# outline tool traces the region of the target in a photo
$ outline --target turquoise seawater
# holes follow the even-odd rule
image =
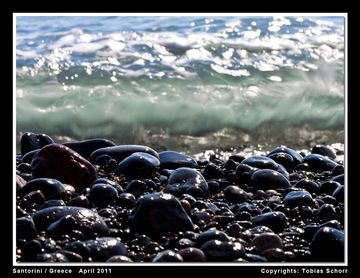
[[[345,36],[344,18],[340,16],[314,17],[288,16],[282,16],[43,16],[16,16],[16,133],[18,137],[25,131],[45,133],[61,141],[100,137],[111,139],[120,144],[147,144],[159,149],[174,149],[192,152],[212,148],[260,144],[287,144],[295,147],[321,143],[344,143],[345,106],[344,77]]]

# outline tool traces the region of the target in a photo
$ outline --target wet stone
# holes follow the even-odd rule
[[[104,221],[96,212],[83,208],[77,207],[72,207],[66,206],[64,207],[54,207],[46,208],[37,212],[33,216],[33,220],[38,231],[42,231],[47,229],[49,225],[65,216],[69,215],[74,217],[76,221],[75,227],[83,233],[86,238],[93,238],[93,237],[106,235],[108,231],[108,227]]]
[[[307,191],[299,190],[301,191],[293,191],[288,193],[285,197],[283,201],[283,203],[287,206],[291,207],[304,206],[314,206],[315,204],[311,194]]]
[[[66,250],[60,250],[56,253],[59,253],[63,255],[67,258],[69,262],[83,262],[83,257],[80,255],[74,252],[73,252]]]
[[[181,167],[196,168],[197,164],[196,160],[189,156],[178,152],[172,151],[164,151],[159,153],[160,162],[161,164],[161,168],[166,169],[176,169]]]
[[[63,254],[58,252],[55,252],[55,253],[48,254],[50,253],[39,254],[36,259],[36,261],[41,262],[46,262],[50,263],[57,262],[69,262],[68,258]]]
[[[52,144],[44,147],[35,155],[31,163],[32,171],[32,175],[36,178],[49,178],[56,179],[63,183],[69,184],[75,187],[76,190],[79,191],[88,186],[96,179],[96,170],[92,164],[77,153],[70,149],[62,145],[56,144]]]
[[[95,151],[102,148],[114,146],[116,145],[111,141],[106,139],[100,138],[96,138],[94,139],[90,139],[79,141],[62,143],[64,145],[78,153],[86,159],[89,159],[91,154]]]
[[[322,222],[328,222],[326,221],[336,220],[338,217],[334,206],[330,204],[323,204],[320,208],[315,215],[318,220]]]
[[[35,238],[37,233],[35,225],[31,217],[29,216],[24,216],[26,217],[21,217],[16,219],[16,238],[19,239],[27,239],[25,240],[33,239]]]
[[[114,169],[114,173],[118,176],[124,176],[128,179],[150,178],[159,167],[161,162],[154,156],[147,153],[141,152],[137,152],[132,154],[120,162],[116,168]]]
[[[212,240],[205,242],[200,248],[204,253],[207,258],[207,261],[216,262],[232,261],[241,257],[245,255],[245,251],[244,247],[241,243],[235,242],[224,242],[217,240]]]
[[[284,188],[288,188],[292,186],[291,185],[289,181],[283,175],[276,171],[268,169],[260,169],[262,170],[258,170],[252,174],[251,178],[251,182],[256,188],[265,190],[270,189]]]
[[[65,202],[62,200],[47,200],[49,201],[45,201],[41,206],[40,205],[38,209],[40,210],[51,207],[66,206]]]
[[[340,186],[333,192],[332,196],[339,202],[344,203],[344,186],[342,186],[344,185]]]
[[[249,184],[251,181],[251,177],[253,174],[257,169],[246,164],[239,164],[236,169],[236,174],[240,183]]]
[[[332,178],[331,181],[335,181],[341,183],[339,184],[344,185],[344,174],[340,174],[342,175],[338,175]]]
[[[228,202],[233,203],[240,203],[245,201],[249,198],[248,194],[237,186],[228,186],[223,190],[225,198]]]
[[[206,261],[206,257],[204,253],[201,249],[190,247],[182,249],[177,253],[182,256],[184,262],[204,262]]]
[[[269,156],[276,153],[286,153],[292,156],[293,160],[295,164],[296,165],[302,163],[303,158],[299,153],[292,149],[285,146],[281,146],[279,147],[278,147],[269,152],[270,153],[266,156]]]
[[[296,188],[300,188],[304,189],[309,192],[311,193],[315,193],[318,192],[319,188],[319,184],[314,181],[313,181],[309,179],[301,179],[301,180],[297,182],[294,186]]]
[[[222,242],[229,242],[230,240],[229,236],[225,233],[221,231],[215,229],[211,229],[201,233],[197,236],[196,241],[197,246],[201,246],[204,243],[211,240],[215,240],[215,239]]]
[[[21,154],[24,155],[29,152],[35,150],[40,149],[45,146],[54,143],[53,139],[48,136],[49,135],[43,134],[37,134],[29,132],[23,134],[20,140],[21,148]]]
[[[344,262],[344,233],[341,231],[333,228],[327,227],[323,227],[316,232],[312,239],[310,248],[312,257],[314,261],[321,262]]]
[[[107,237],[104,237],[93,240],[85,241],[86,246],[90,249],[89,255],[94,262],[104,262],[108,260],[110,258],[114,256],[120,255],[127,256],[128,252],[126,248],[123,243],[119,240],[115,238]]]
[[[97,207],[102,208],[115,203],[119,196],[117,191],[113,186],[106,184],[95,184],[91,189],[89,195],[89,201],[90,201]]]
[[[145,182],[140,180],[131,180],[126,187],[126,188],[125,192],[133,194],[137,199],[139,197],[145,192],[146,188],[147,187]]]
[[[293,157],[291,155],[284,152],[277,152],[279,153],[275,153],[268,155],[269,158],[273,160],[278,164],[280,164],[288,170],[294,167],[295,165]]]
[[[245,259],[249,262],[267,262],[267,259],[264,257],[259,255],[247,253],[246,255],[245,253]]]
[[[334,149],[330,147],[323,145],[317,145],[313,147],[312,146],[311,153],[314,154],[320,154],[320,155],[329,157],[331,159],[335,159],[336,157],[336,153]]]
[[[120,255],[116,255],[114,256],[113,256],[108,259],[107,258],[107,262],[121,263],[121,262],[125,263],[129,263],[134,261],[133,260],[127,256]]]
[[[125,208],[131,208],[135,205],[136,199],[136,198],[133,194],[129,193],[121,193],[119,196],[118,201],[118,205]]]
[[[204,170],[203,175],[205,179],[219,179],[225,176],[221,168],[215,164],[210,162],[210,163],[207,164]]]
[[[60,237],[65,234],[68,234],[75,229],[76,229],[76,220],[73,216],[69,215],[67,215],[62,217],[58,220],[54,222],[47,227],[46,232],[47,236],[48,236],[55,239]]]
[[[178,254],[171,250],[166,250],[157,254],[152,261],[153,262],[182,262],[184,261],[181,255]]]
[[[283,230],[286,226],[287,218],[285,214],[281,212],[269,212],[263,214],[252,217],[251,220],[254,226],[266,226],[272,230],[277,233],[283,231]]]
[[[255,247],[256,250],[260,253],[261,253],[268,249],[277,248],[283,249],[283,245],[282,240],[279,236],[273,233],[262,233],[254,238],[251,242],[250,245]]]
[[[278,166],[278,164],[272,159],[268,157],[264,156],[259,156],[255,155],[247,158],[242,161],[241,163],[244,164],[257,168],[262,169],[268,169],[277,170]]]
[[[90,202],[87,196],[83,195],[79,195],[69,200],[67,203],[68,206],[81,207],[85,208],[89,208],[90,206]]]
[[[38,179],[33,179],[26,183],[18,192],[20,196],[22,196],[33,191],[35,191],[40,190],[43,194],[45,198],[45,199],[49,200],[50,199],[60,199],[62,198],[65,191],[63,184],[59,181],[55,179],[43,178],[36,178]]]
[[[133,210],[129,216],[129,223],[132,229],[136,232],[145,234],[155,238],[163,235],[167,233],[174,233],[182,231],[194,230],[193,224],[183,208],[179,200],[170,194],[158,193],[148,194],[143,196],[138,199]]]
[[[329,180],[331,181],[326,181],[322,183],[321,184],[319,189],[319,193],[324,193],[328,195],[332,195],[339,186],[340,188],[341,184],[339,182],[333,181]]]
[[[208,185],[206,181],[202,175],[196,170],[189,168],[179,168],[172,172],[168,180],[168,183],[164,191],[164,192],[173,194],[173,195],[178,197],[184,194],[188,194],[196,197],[201,196],[208,196]]]
[[[97,157],[101,156],[102,155],[108,155],[114,159],[119,163],[132,154],[137,152],[146,153],[151,155],[159,159],[159,155],[156,151],[149,147],[140,145],[118,145],[120,146],[107,147],[98,149],[92,153],[90,157],[90,161],[95,161]]]
[[[229,159],[224,163],[223,168],[228,171],[229,170],[236,170],[236,167],[240,164],[234,160],[230,159]]]
[[[327,227],[333,228],[339,230],[341,229],[341,227],[340,223],[336,220],[332,220],[319,225],[321,224],[307,224],[304,228],[304,235],[305,239],[310,240],[312,239],[314,235],[320,228]]]
[[[27,153],[23,156],[21,160],[23,162],[21,163],[26,163],[31,164],[31,162],[34,156],[38,153],[39,149],[37,149],[32,151],[31,151]]]
[[[310,154],[306,156],[305,156],[303,160],[303,162],[308,164],[311,170],[315,172],[332,171],[333,168],[338,165],[337,163],[324,156],[317,154]]]
[[[271,248],[273,249],[268,249],[263,251],[262,254],[269,262],[282,262],[286,260],[286,255],[284,251],[279,248]]]

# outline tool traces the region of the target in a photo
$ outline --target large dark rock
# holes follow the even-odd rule
[[[119,176],[124,176],[128,179],[150,178],[159,167],[161,162],[154,156],[147,153],[142,152],[138,152],[132,154],[120,162],[116,168],[114,169],[114,173]]]
[[[154,238],[157,238],[168,233],[176,233],[182,231],[194,230],[193,224],[183,208],[179,200],[170,194],[158,193],[153,194],[148,194],[140,197],[136,203],[135,207],[129,216],[129,223],[132,230],[137,233],[142,233],[150,236]]]
[[[313,200],[312,195],[307,191],[301,190],[299,191],[293,191],[288,193],[285,197],[283,201],[283,203],[287,206],[291,207],[304,206],[313,206],[315,205],[315,201]]]
[[[89,251],[89,256],[92,260],[94,262],[104,262],[114,256],[120,256],[118,255],[126,256],[128,255],[128,251],[124,245],[119,239],[110,237],[103,237],[92,240],[85,241],[86,246],[89,248],[90,252]]]
[[[149,147],[140,145],[118,145],[120,146],[107,147],[98,149],[92,153],[90,157],[90,161],[94,162],[95,161],[97,157],[104,155],[108,155],[114,159],[119,163],[127,157],[134,153],[139,152],[147,153],[154,156],[160,160],[159,155],[156,151]]]
[[[201,196],[208,196],[208,185],[201,173],[194,169],[183,167],[177,169],[173,172],[171,174],[168,180],[168,183],[164,191],[165,192],[173,194],[175,196],[180,196],[183,194],[187,194],[192,195],[196,197]]]
[[[268,227],[273,231],[277,233],[283,231],[286,226],[287,218],[285,214],[281,212],[268,212],[263,214],[252,217],[251,220],[254,226],[264,226]]]
[[[285,146],[281,146],[279,147],[278,147],[269,152],[270,153],[266,156],[269,156],[276,153],[286,153],[292,156],[294,162],[294,166],[295,165],[302,163],[303,158],[299,153],[292,149]]]
[[[303,162],[308,164],[311,170],[315,172],[332,171],[334,167],[338,165],[337,163],[330,159],[326,157],[319,154],[310,154],[306,156],[305,156],[303,160]]]
[[[264,156],[261,156],[256,155],[249,157],[242,161],[241,163],[244,164],[261,169],[270,169],[275,170],[278,168],[278,164],[272,159],[268,157]]]
[[[35,150],[40,149],[45,146],[54,143],[53,139],[48,136],[49,135],[43,134],[37,134],[29,132],[23,134],[20,141],[21,145],[21,154],[24,155],[29,152]]]
[[[186,167],[193,168],[197,167],[197,163],[196,160],[189,156],[178,152],[172,151],[164,151],[159,153],[160,162],[161,164],[161,168],[166,169],[176,169],[182,167]]]
[[[321,262],[344,262],[344,233],[341,231],[333,228],[327,227],[323,227],[316,232],[312,239],[310,247],[312,257],[314,261]]]
[[[66,146],[78,153],[86,159],[89,159],[92,153],[97,150],[102,148],[116,146],[114,145],[116,144],[109,140],[101,138],[97,138],[93,139],[90,139],[79,141],[62,143]]]
[[[323,145],[317,145],[313,147],[312,146],[311,153],[314,154],[320,154],[320,155],[329,157],[331,159],[335,159],[336,157],[336,153],[334,149],[330,147]]]
[[[203,251],[206,256],[208,261],[215,262],[226,262],[232,261],[241,257],[245,255],[245,249],[243,245],[241,243],[237,242],[224,242],[217,240],[211,240],[206,242],[202,245],[200,249]]]
[[[77,207],[63,206],[61,207],[52,207],[46,208],[37,212],[33,216],[33,220],[38,231],[43,231],[47,229],[49,225],[60,219],[65,216],[70,215],[75,219],[75,223],[74,228],[82,232],[86,238],[94,238],[97,236],[105,236],[108,232],[108,228],[106,224],[102,218],[95,212],[91,210],[83,208]]]
[[[260,169],[262,170],[258,170],[252,174],[251,178],[251,182],[256,188],[265,190],[272,189],[276,189],[280,188],[284,189],[292,187],[289,181],[289,180],[285,178],[282,174],[274,170],[266,169]]]
[[[77,191],[80,191],[86,187],[89,187],[96,178],[97,175],[96,170],[92,164],[77,153],[65,146],[58,144],[53,144],[43,147],[34,157],[31,164],[33,178],[51,178],[56,179],[64,183],[72,185]]]
[[[48,200],[53,199],[60,199],[62,198],[65,191],[63,184],[59,181],[55,179],[43,178],[39,178],[28,181],[18,192],[21,197],[30,192],[39,190],[43,193],[44,197]]]

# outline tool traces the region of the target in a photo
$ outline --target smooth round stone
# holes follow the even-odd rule
[[[267,259],[264,257],[259,255],[247,253],[246,255],[245,253],[245,257],[248,262],[267,262]]]
[[[38,209],[41,210],[49,207],[66,206],[65,202],[62,200],[49,200],[45,201]]]
[[[45,146],[54,143],[53,139],[48,136],[49,135],[43,134],[37,134],[29,132],[23,134],[20,140],[21,147],[21,154],[24,155],[29,152],[35,150],[40,149]]]
[[[20,196],[22,196],[33,191],[35,191],[40,190],[43,194],[44,196],[47,200],[52,199],[59,199],[63,197],[65,190],[63,184],[59,181],[55,179],[45,178],[36,178],[38,179],[33,179],[28,182],[18,191]]]
[[[118,200],[118,204],[122,207],[129,208],[133,207],[136,201],[136,197],[133,194],[129,193],[121,193],[119,196]]]
[[[319,184],[311,180],[307,179],[301,179],[301,180],[297,182],[294,186],[296,188],[300,188],[304,189],[309,192],[311,193],[315,193],[318,192],[319,188]]]
[[[102,155],[108,155],[114,159],[119,163],[126,158],[134,153],[138,152],[147,153],[159,159],[159,154],[154,150],[153,149],[146,146],[138,145],[118,145],[120,146],[107,147],[98,149],[92,153],[90,157],[90,161],[95,161],[97,157],[101,156]]]
[[[31,164],[31,162],[33,158],[37,153],[39,150],[40,149],[35,149],[37,150],[30,151],[23,156],[21,160],[23,164],[24,163],[28,163]]]
[[[79,195],[69,200],[67,203],[68,206],[73,206],[78,207],[89,208],[90,206],[90,202],[87,196],[83,195]]]
[[[46,235],[52,238],[58,238],[65,234],[69,234],[72,231],[76,229],[76,219],[71,215],[67,215],[62,217],[58,220],[52,223],[47,227],[46,231]]]
[[[286,255],[284,251],[279,248],[271,248],[273,249],[268,249],[264,251],[263,251],[262,255],[270,262],[282,262],[286,260]]]
[[[31,217],[29,216],[24,216],[26,217],[21,217],[16,219],[16,238],[19,239],[24,239],[28,240],[33,239],[36,237],[37,231],[34,223]]]
[[[274,233],[273,230],[266,226],[260,225],[248,229],[243,233],[251,238],[252,238],[264,233]]]
[[[334,149],[330,147],[328,147],[324,145],[317,145],[313,147],[312,146],[311,153],[314,154],[320,154],[320,155],[329,157],[331,159],[335,159],[336,157],[336,153]]]
[[[338,165],[334,167],[331,173],[332,176],[335,176],[344,174],[345,170],[343,165]]]
[[[207,258],[207,261],[215,262],[219,262],[232,261],[241,257],[245,255],[245,250],[244,246],[240,243],[236,242],[224,242],[217,240],[211,240],[206,242],[202,245],[200,249],[203,251]]]
[[[332,228],[327,227],[323,227],[316,232],[312,239],[310,247],[312,257],[314,261],[321,262],[344,262],[344,234],[342,231]]]
[[[231,159],[229,159],[224,163],[223,168],[226,170],[236,170],[236,168],[239,164],[239,163]]]
[[[55,252],[50,254],[50,253],[39,254],[37,257],[36,261],[41,262],[53,263],[54,262],[69,262],[68,258],[63,254],[58,252]]]
[[[274,160],[270,158],[265,156],[260,156],[257,155],[246,158],[240,163],[245,164],[256,168],[263,169],[268,169],[277,170],[278,166],[278,165]]]
[[[282,240],[279,236],[273,233],[263,233],[257,236],[251,241],[250,246],[254,246],[256,250],[260,253],[261,253],[268,249],[277,248],[283,249],[283,245]]]
[[[138,233],[142,233],[154,238],[156,238],[168,233],[176,233],[182,231],[192,231],[194,228],[193,224],[183,208],[179,200],[170,194],[157,193],[145,195],[139,198],[136,203],[134,208],[129,216],[129,223],[132,230]]]
[[[116,255],[111,257],[106,261],[108,262],[112,262],[116,263],[114,262],[123,263],[121,262],[125,263],[132,262],[134,261],[130,258],[126,256],[120,255]]]
[[[336,198],[337,201],[340,202],[344,203],[344,187],[343,185],[339,187],[333,192],[332,196],[335,198]]]
[[[147,153],[142,152],[138,152],[132,154],[120,162],[116,168],[114,169],[114,173],[119,176],[124,176],[128,179],[150,178],[160,165],[160,161],[154,156]]]
[[[223,242],[228,242],[230,241],[230,237],[224,232],[214,229],[210,229],[206,231],[201,233],[197,236],[196,241],[197,245],[200,246],[204,243],[211,240],[217,240]]]
[[[276,233],[283,231],[286,226],[287,218],[285,214],[281,212],[268,212],[263,214],[252,217],[251,220],[254,226],[266,226]]]
[[[314,206],[315,204],[311,194],[307,191],[299,190],[301,191],[293,191],[288,193],[285,197],[283,201],[283,203],[287,206],[291,207],[304,206]]]
[[[82,156],[87,159],[89,159],[91,154],[95,151],[102,148],[115,146],[115,144],[111,141],[106,139],[100,138],[93,138],[95,139],[90,139],[79,141],[62,143],[64,145],[68,147]]]
[[[220,167],[215,164],[211,162],[207,164],[203,172],[203,174],[204,178],[208,180],[209,179],[219,179],[223,177],[224,175],[224,173]]]
[[[314,235],[320,228],[326,227],[335,228],[333,229],[341,230],[341,226],[339,221],[335,220],[331,220],[320,225],[311,223],[312,224],[307,224],[304,228],[304,235],[305,239],[310,240],[312,239]]]
[[[344,174],[340,174],[342,175],[338,175],[332,178],[331,181],[335,181],[341,183],[339,184],[344,185]]]
[[[90,187],[91,189],[92,187],[93,186],[97,184],[105,184],[113,186],[115,188],[120,185],[115,182],[106,178],[97,178],[92,184]]]
[[[322,222],[328,222],[326,221],[336,220],[338,217],[334,206],[330,204],[323,204],[319,209],[316,214],[316,218]]]
[[[104,262],[108,260],[110,258],[114,256],[122,255],[123,256],[127,256],[128,252],[126,248],[123,243],[119,240],[115,238],[109,237],[100,237],[102,238],[98,238],[95,240],[91,240],[85,241],[86,246],[88,247],[90,251],[89,256],[94,262]]]
[[[204,262],[206,261],[206,257],[203,251],[200,249],[193,247],[189,247],[182,249],[177,253],[182,256],[184,262]]]
[[[92,238],[98,236],[102,236],[107,235],[108,231],[108,227],[102,218],[95,212],[91,210],[83,208],[77,207],[66,206],[64,207],[51,207],[43,209],[37,212],[33,216],[33,220],[38,231],[46,230],[49,225],[67,215],[73,216],[76,221],[75,227],[83,233],[86,238]]]
[[[235,203],[240,203],[246,201],[249,197],[247,193],[248,192],[246,192],[238,187],[239,186],[228,186],[223,190],[225,199],[228,201],[226,202]]]
[[[178,254],[171,250],[167,250],[160,252],[156,255],[152,261],[153,262],[182,262],[184,261],[181,255]]]
[[[168,183],[164,191],[164,192],[173,194],[175,196],[180,196],[183,194],[187,194],[192,195],[196,197],[201,196],[208,196],[208,185],[205,179],[201,174],[201,173],[194,169],[190,168],[183,167],[177,169],[173,172],[171,174],[168,180]]]
[[[65,256],[69,261],[70,262],[83,262],[83,257],[80,255],[74,252],[73,252],[66,250],[60,250],[56,253],[59,253]]]
[[[291,187],[289,180],[285,178],[282,174],[274,170],[266,169],[260,169],[262,170],[258,170],[252,174],[251,178],[251,182],[256,188],[265,190],[270,189],[274,189],[281,188],[285,189]]]
[[[276,153],[286,153],[292,156],[293,160],[295,165],[302,163],[303,158],[299,153],[292,149],[285,146],[279,146],[281,147],[277,147],[271,151],[270,152],[267,156],[269,156]]]
[[[279,153],[275,153],[268,155],[269,158],[273,160],[278,164],[280,164],[288,170],[289,169],[293,168],[295,165],[293,157],[289,154],[284,152],[277,152]]]
[[[119,196],[117,191],[113,186],[106,184],[96,184],[91,188],[88,199],[97,207],[102,208],[115,203]]]
[[[257,169],[246,164],[239,164],[236,169],[236,175],[238,179],[239,183],[244,184],[250,184],[251,182],[251,177],[253,174]]]
[[[33,177],[38,178],[50,178],[59,180],[60,182],[72,185],[78,192],[89,186],[96,178],[96,170],[92,164],[77,153],[63,145],[55,144],[51,144],[42,148],[34,157],[31,164]]]
[[[164,151],[159,153],[160,162],[161,164],[161,168],[166,169],[176,169],[181,167],[196,168],[197,164],[196,160],[189,156],[178,152],[172,151]]]
[[[126,187],[126,192],[129,193],[133,194],[137,199],[139,197],[143,194],[146,189],[146,184],[144,181],[138,180],[132,180],[131,183],[130,181]]]
[[[340,188],[341,184],[339,182],[333,181],[329,180],[331,181],[326,181],[322,183],[321,184],[319,189],[319,193],[324,193],[328,195],[332,195],[339,186]]]
[[[324,156],[317,154],[309,154],[303,158],[303,162],[309,165],[310,169],[315,172],[332,171],[333,168],[338,165],[337,163]]]

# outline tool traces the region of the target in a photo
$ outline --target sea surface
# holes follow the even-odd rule
[[[159,150],[170,149],[192,153],[209,149],[259,145],[273,146],[283,144],[296,148],[306,147],[316,144],[344,143],[345,107],[345,74],[344,17],[340,16],[250,16],[220,16],[199,14],[191,16],[16,16],[16,132],[17,142],[24,132],[46,133],[60,142],[99,137],[108,138],[119,144],[144,144]]]

